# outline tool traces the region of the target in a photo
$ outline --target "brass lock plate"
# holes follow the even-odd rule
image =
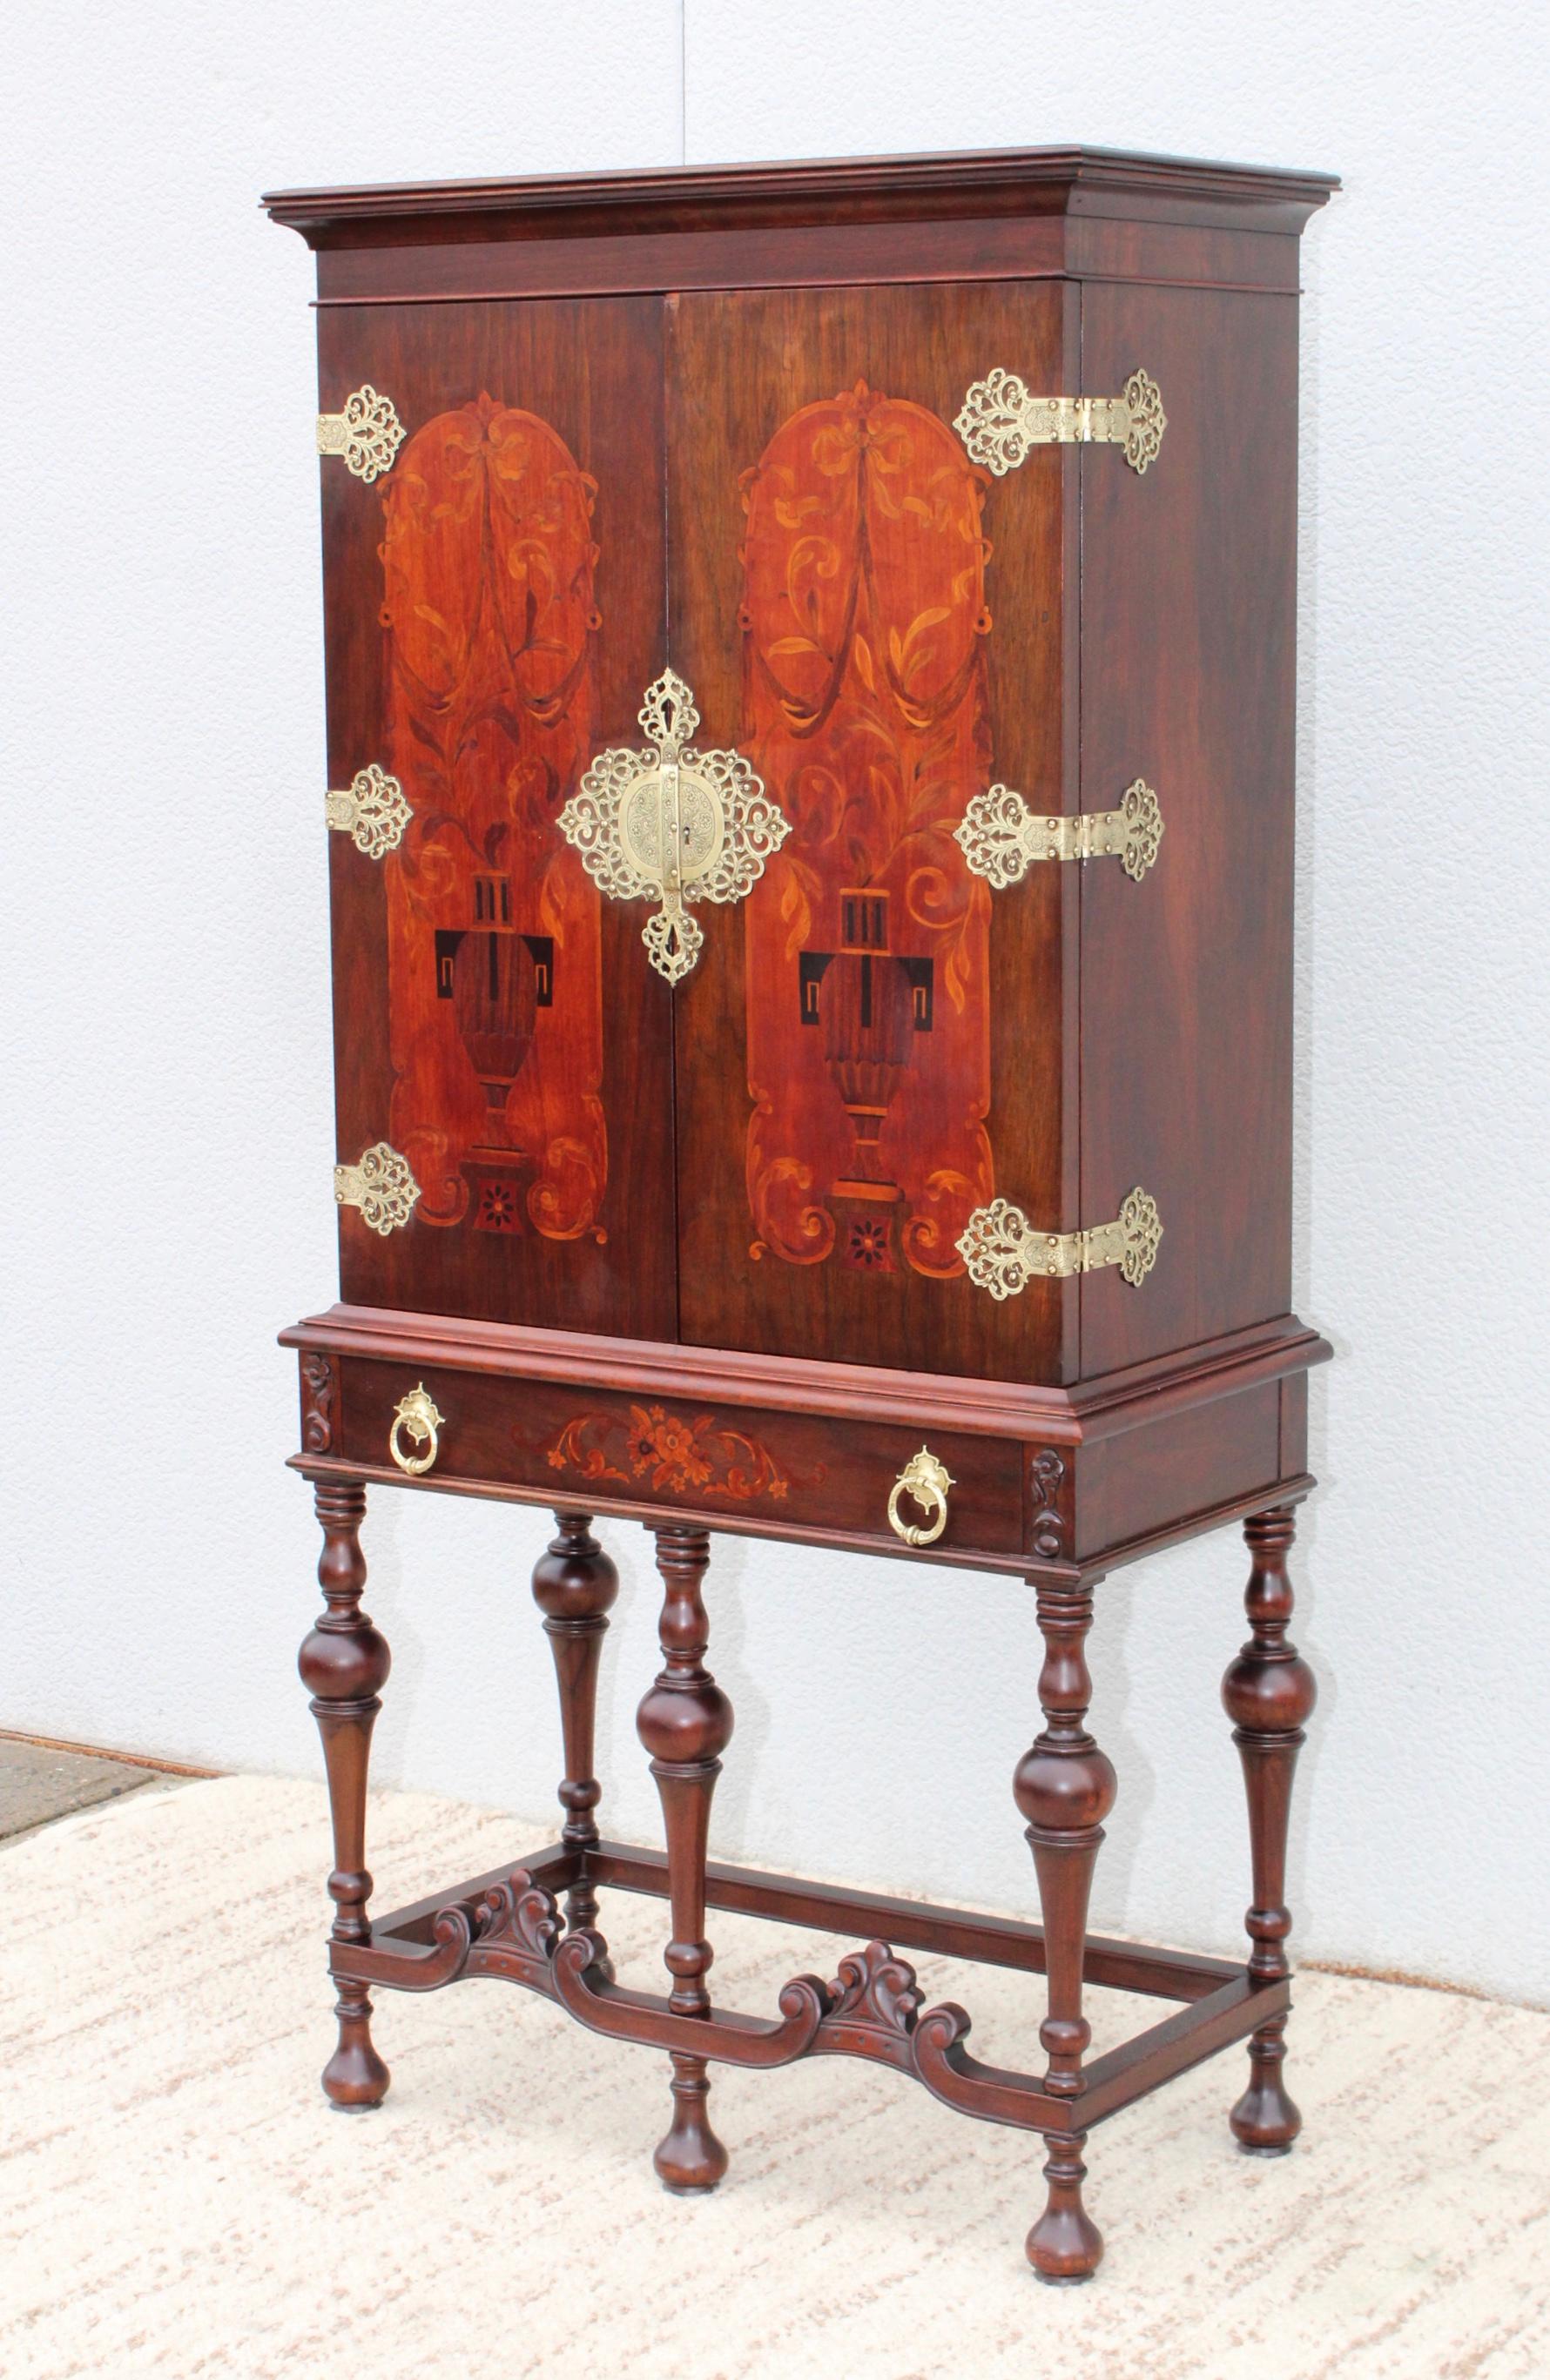
[[[620,802],[618,836],[626,861],[644,879],[665,885],[676,869],[680,887],[695,882],[713,868],[725,844],[725,813],[720,795],[707,777],[678,761],[642,775]]]
[[[788,832],[787,821],[748,761],[736,750],[696,751],[688,747],[701,722],[690,687],[669,668],[649,688],[639,717],[650,741],[647,748],[611,747],[595,759],[558,817],[560,829],[606,897],[617,899],[656,898],[661,905],[641,931],[652,965],[672,984],[692,970],[703,945],[704,932],[685,904],[694,899],[727,904],[744,898]]]

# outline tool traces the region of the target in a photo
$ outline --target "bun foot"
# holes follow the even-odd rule
[[[671,2128],[653,2154],[653,2167],[665,2188],[675,2194],[702,2194],[714,2189],[728,2169],[729,2153],[712,2129],[705,2109],[710,2086],[703,2059],[672,2055],[674,2115]]]
[[[1229,2120],[1234,2136],[1243,2153],[1265,2157],[1288,2155],[1302,2126],[1302,2115],[1284,2088],[1280,2074],[1286,2048],[1279,2031],[1251,2037],[1250,2044],[1251,2079],[1248,2087],[1231,2110]]]
[[[323,2087],[333,2106],[343,2112],[359,2112],[380,2106],[386,2095],[391,2080],[389,2069],[374,2049],[370,2032],[371,2001],[368,1994],[357,1997],[341,1996],[335,2006],[339,2028],[338,2046],[322,2073]]]
[[[1025,2248],[1029,2261],[1041,2281],[1056,2286],[1071,2286],[1092,2279],[1104,2254],[1103,2236],[1082,2205],[1081,2188],[1087,2170],[1080,2154],[1086,2135],[1067,2136],[1045,2136],[1050,2154],[1043,2171],[1050,2189],[1045,2209],[1029,2233]]]

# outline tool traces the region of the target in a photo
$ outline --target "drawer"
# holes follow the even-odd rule
[[[897,1554],[910,1551],[889,1526],[888,1501],[901,1473],[921,1449],[922,1432],[877,1423],[460,1371],[346,1357],[340,1361],[331,1452],[369,1474],[399,1477],[389,1448],[397,1410],[406,1394],[422,1386],[439,1415],[433,1457],[414,1484],[516,1496],[549,1505],[683,1513],[716,1525],[756,1534],[820,1536]],[[1016,1568],[1023,1548],[1024,1447],[1017,1439],[942,1432],[925,1432],[929,1449],[950,1475],[945,1525],[927,1551],[935,1560],[995,1560]],[[934,1516],[929,1509],[901,1499],[900,1518],[921,1527]],[[399,1450],[422,1460],[430,1446],[400,1431]]]

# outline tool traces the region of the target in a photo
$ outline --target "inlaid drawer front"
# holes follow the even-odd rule
[[[334,1433],[336,1454],[380,1472],[387,1465],[427,1485],[456,1483],[520,1490],[560,1502],[582,1500],[725,1514],[742,1527],[795,1525],[874,1538],[891,1550],[929,1546],[936,1553],[1016,1554],[1021,1543],[1023,1451],[1015,1441],[930,1432],[926,1446],[918,1431],[831,1416],[794,1414],[344,1358]]]

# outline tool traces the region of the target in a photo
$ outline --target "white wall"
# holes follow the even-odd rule
[[[1298,1302],[1340,1349],[1315,1388],[1315,1466],[1326,1482],[1304,1534],[1301,1635],[1324,1681],[1297,1820],[1292,1890],[1305,1954],[1425,1973],[1550,2003],[1545,1528],[1545,786],[1543,293],[1549,201],[1528,7],[1172,5],[1092,13],[1009,0],[735,7],[702,0],[458,12],[380,0],[366,13],[280,0],[114,12],[68,1],[23,12],[6,128],[5,524],[18,565],[5,735],[6,1493],[0,1724],[226,1767],[317,1770],[293,1649],[313,1609],[310,1500],[280,1465],[295,1440],[294,1373],[273,1331],[332,1294],[333,1255],[311,261],[253,203],[275,184],[1073,140],[1341,170],[1348,188],[1306,238]],[[1020,1906],[1032,1895],[1008,1778],[1036,1722],[1031,1598],[1015,1585],[726,1540],[713,1576],[716,1667],[739,1712],[714,1824],[721,1852]],[[1215,1685],[1239,1635],[1242,1555],[1228,1533],[1120,1575],[1101,1591],[1096,1727],[1120,1765],[1121,1797],[1097,1876],[1101,1923],[1230,1948],[1248,1892],[1237,1773]],[[396,1648],[376,1776],[542,1811],[557,1766],[548,1657],[525,1585],[542,1529],[523,1513],[382,1493],[368,1522],[372,1607]],[[632,1706],[653,1664],[655,1599],[640,1532],[613,1527],[628,1584],[604,1679],[604,1771],[618,1831],[655,1828]]]

